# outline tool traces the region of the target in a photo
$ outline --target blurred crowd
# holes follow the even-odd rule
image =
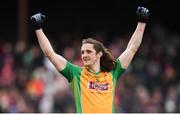
[[[145,32],[142,44],[141,45],[131,64],[124,74],[120,78],[117,84],[114,102],[116,112],[124,113],[129,112],[144,112],[142,113],[151,112],[169,112],[167,113],[176,112],[180,112],[180,59],[180,52],[178,51],[180,47],[180,35],[173,33],[159,25],[152,26],[152,28]],[[22,40],[19,40],[15,42],[7,42],[5,41],[0,43],[0,112],[10,113],[27,112],[55,112],[75,112],[74,102],[68,81],[60,74],[43,54],[37,42],[30,44]],[[78,65],[82,66],[80,55],[81,38],[75,35],[68,33],[62,33],[57,40],[48,36],[51,43],[55,51],[71,62]],[[97,32],[94,36],[95,39],[102,41],[107,48],[111,51],[114,57],[118,57],[125,49],[129,40],[131,33],[124,35],[112,35],[111,37],[104,32]]]

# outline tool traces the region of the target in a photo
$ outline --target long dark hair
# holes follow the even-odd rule
[[[100,59],[101,71],[106,71],[108,72],[114,69],[116,65],[115,63],[115,59],[114,58],[110,52],[101,42],[91,38],[86,38],[88,39],[83,39],[82,44],[87,44],[85,43],[93,44],[93,47],[96,51],[96,53],[102,52],[103,54],[101,58]]]

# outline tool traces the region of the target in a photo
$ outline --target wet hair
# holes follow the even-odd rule
[[[110,52],[101,42],[96,40],[92,38],[86,38],[88,39],[83,39],[82,42],[82,44],[88,44],[86,43],[93,44],[93,47],[96,51],[96,53],[102,52],[103,53],[101,59],[100,57],[100,61],[101,71],[106,71],[108,72],[112,70],[116,67],[115,60],[111,53]]]

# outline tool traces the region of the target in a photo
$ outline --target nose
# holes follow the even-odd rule
[[[87,57],[87,54],[82,54],[82,57]]]
[[[84,52],[82,55],[83,58],[86,58],[88,55],[88,53]]]

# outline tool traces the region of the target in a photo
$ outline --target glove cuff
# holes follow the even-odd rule
[[[32,25],[34,30],[37,30],[42,28],[42,24],[41,23],[37,23],[33,22]]]
[[[139,16],[138,21],[143,23],[147,23],[149,19],[147,18],[140,17]]]

